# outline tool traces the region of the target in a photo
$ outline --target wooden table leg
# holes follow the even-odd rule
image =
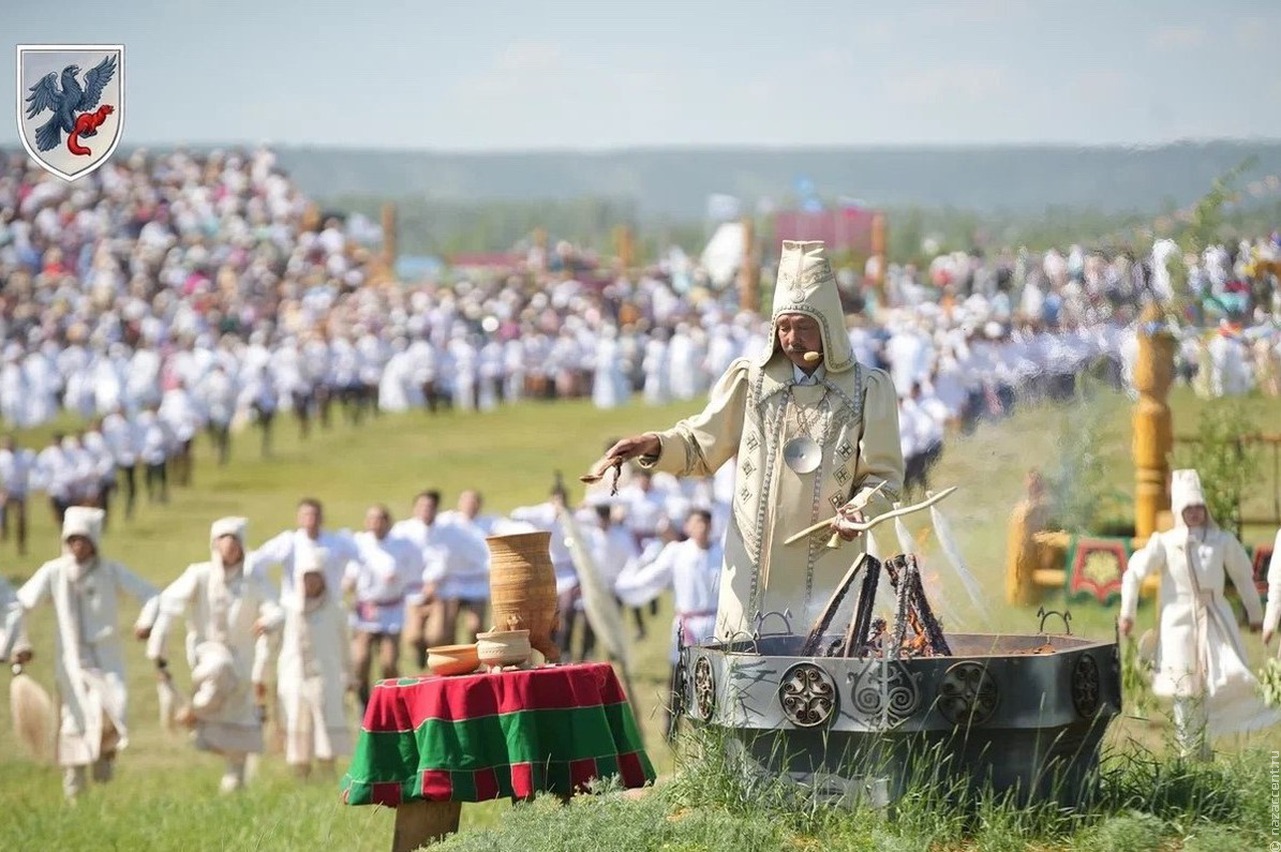
[[[458,832],[462,802],[414,801],[397,805],[392,852],[409,852],[442,839],[446,834]]]

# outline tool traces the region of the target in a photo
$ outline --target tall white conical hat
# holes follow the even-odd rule
[[[1175,526],[1185,526],[1182,516],[1183,510],[1189,507],[1199,505],[1207,507],[1207,519],[1209,523],[1216,523],[1209,511],[1203,487],[1197,471],[1193,469],[1179,469],[1171,472],[1171,509]]]
[[[774,294],[771,324],[771,343],[760,359],[761,366],[781,352],[777,337],[778,318],[783,314],[803,314],[816,320],[820,327],[824,351],[823,364],[827,372],[836,373],[852,369],[855,363],[835,278],[825,252],[825,243],[821,241],[790,241],[783,241]]]

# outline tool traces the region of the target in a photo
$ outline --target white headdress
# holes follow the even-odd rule
[[[89,539],[97,549],[100,545],[103,522],[106,514],[102,509],[89,507],[73,506],[66,509],[62,528],[61,539],[64,544],[73,536],[83,536]]]
[[[1193,469],[1172,470],[1171,477],[1171,509],[1176,527],[1186,527],[1182,517],[1184,509],[1194,506],[1206,506],[1207,524],[1217,524],[1209,512],[1203,487],[1197,471]]]
[[[771,323],[771,343],[759,359],[762,366],[780,351],[777,336],[777,325],[780,315],[789,313],[809,316],[819,324],[823,347],[823,364],[827,372],[836,373],[852,369],[856,361],[845,328],[845,319],[835,278],[825,253],[825,243],[821,241],[784,241],[775,285]]]

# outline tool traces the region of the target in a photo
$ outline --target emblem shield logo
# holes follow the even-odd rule
[[[18,45],[17,50],[18,119],[19,136],[26,151],[43,168],[68,182],[90,174],[105,162],[116,149],[120,140],[124,114],[124,45]]]

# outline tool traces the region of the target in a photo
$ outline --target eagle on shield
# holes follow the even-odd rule
[[[109,104],[98,105],[104,90],[116,72],[118,58],[114,55],[109,55],[85,73],[83,86],[79,80],[80,66],[72,63],[64,67],[60,74],[49,72],[28,90],[26,116],[28,120],[37,118],[47,110],[53,115],[35,131],[36,148],[41,151],[50,151],[62,143],[62,134],[66,134],[68,152],[78,156],[92,156],[92,151],[81,141],[96,135],[98,129],[115,108]]]

